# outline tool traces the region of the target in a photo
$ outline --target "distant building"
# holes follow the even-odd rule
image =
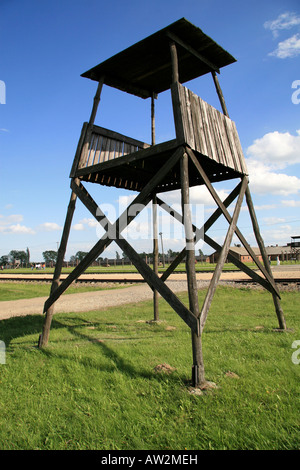
[[[279,259],[281,261],[295,260],[295,254],[291,246],[289,244],[285,246],[276,245],[274,246],[267,246],[266,251],[269,258],[272,261]],[[245,263],[254,261],[247,251],[243,246],[231,246],[230,249],[230,253],[234,256],[240,261]],[[219,252],[217,251],[210,255],[210,262],[217,262],[219,257]],[[260,251],[258,247],[251,247],[254,253],[261,262],[262,258]]]

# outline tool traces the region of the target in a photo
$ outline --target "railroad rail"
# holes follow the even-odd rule
[[[93,284],[109,283],[122,284],[126,283],[130,284],[143,283],[147,282],[143,279],[122,278],[115,278],[110,278],[80,278],[74,281],[76,283],[95,283]],[[13,275],[10,277],[0,275],[0,282],[29,282],[52,283],[52,277],[42,277],[42,275],[26,277],[17,277]],[[295,278],[292,277],[288,278],[276,278],[274,279],[277,284],[289,285],[290,284],[296,284],[300,286],[300,278]],[[222,282],[230,282],[240,284],[244,284],[259,285],[251,279],[227,279]]]

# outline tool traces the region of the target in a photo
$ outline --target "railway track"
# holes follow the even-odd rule
[[[84,283],[91,283],[95,284],[108,283],[116,283],[122,284],[126,283],[130,284],[145,283],[145,279],[119,278],[110,277],[106,278],[87,278],[80,278],[74,281],[79,284]],[[29,282],[52,283],[52,277],[42,277],[42,275],[34,276],[33,274],[29,277],[4,276],[0,275],[0,282]],[[281,278],[277,277],[279,278],[275,278],[275,283],[284,285],[295,284],[300,285],[300,278]],[[227,278],[225,282],[233,282],[238,284],[253,285],[259,285],[251,279],[231,279]]]

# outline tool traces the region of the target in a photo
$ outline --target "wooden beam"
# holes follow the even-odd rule
[[[158,228],[157,205],[157,197],[155,194],[152,201],[152,214],[153,236],[153,269],[154,273],[158,276],[158,257],[159,253],[158,244]],[[158,294],[157,290],[154,290],[153,295],[154,322],[159,320],[159,307]]]
[[[174,41],[171,41],[170,44],[171,59],[172,65],[172,83],[175,83],[179,82],[179,78],[178,61],[177,50],[176,45]]]
[[[83,150],[78,153],[81,155],[80,161],[81,159],[81,166],[85,166],[88,157],[89,145],[91,139],[92,129],[96,115],[99,103],[103,85],[104,79],[104,77],[101,77],[101,79],[98,84],[95,96],[94,97],[93,105],[89,121],[87,127],[84,141],[82,145],[82,149]],[[75,169],[73,172],[72,170],[72,175],[76,174],[75,173]]]
[[[207,65],[210,69],[219,73],[220,73],[219,68],[211,62],[196,50],[193,47],[186,43],[175,34],[169,31],[168,30],[167,35],[172,41],[173,41],[182,47],[186,49],[189,53],[193,55],[199,60]]]
[[[237,200],[232,219],[227,232],[218,261],[211,280],[201,311],[200,316],[200,326],[202,332],[203,330],[212,300],[219,281],[222,270],[227,257],[230,246],[235,230],[243,199],[248,183],[248,179],[245,175],[242,182],[241,189]]]
[[[192,150],[187,147],[186,149],[190,157],[198,171],[209,191],[217,204],[221,209],[225,217],[230,224],[232,219],[232,218],[214,189],[201,165],[192,151]],[[261,271],[272,287],[275,294],[280,298],[279,292],[275,284],[274,280],[269,274],[265,268],[260,262],[252,249],[238,228],[237,226],[235,229],[236,234],[253,260],[257,266]]]
[[[152,93],[151,98],[151,143],[153,147],[155,144],[155,95],[156,94]]]
[[[218,78],[215,72],[213,72],[215,71],[211,72],[215,86],[219,99],[223,112],[225,116],[229,117],[224,97],[219,83]]]
[[[60,277],[67,244],[74,212],[75,210],[77,195],[72,191],[68,207],[63,231],[57,257],[51,288],[50,293],[50,297],[58,289],[60,281]],[[39,338],[39,348],[45,347],[48,343],[53,314],[54,314],[54,305],[50,305],[46,310],[46,314],[44,323],[42,333]]]
[[[198,319],[199,315],[199,309],[197,284],[195,269],[195,254],[194,237],[189,196],[189,183],[188,160],[188,156],[185,152],[181,159],[181,189],[182,209],[186,243],[186,268],[188,289],[189,303],[190,310]],[[192,383],[194,387],[202,386],[205,382],[205,375],[202,348],[201,336],[192,331],[192,350],[193,356],[192,379]]]

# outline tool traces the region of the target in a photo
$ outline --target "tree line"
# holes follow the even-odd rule
[[[8,255],[4,255],[0,257],[0,266],[7,266],[11,265],[15,266],[28,266],[28,267],[32,264],[30,258],[30,252],[28,247],[26,251],[18,250],[11,250]],[[47,250],[42,253],[43,259],[46,265],[51,266],[55,265],[57,260],[58,252],[54,250]],[[75,254],[70,257],[69,263],[74,265],[80,262],[88,253],[84,251],[79,251]],[[167,253],[159,253],[159,259],[164,260],[165,257],[168,263],[170,259],[174,259],[179,253],[170,249],[165,252]],[[153,252],[143,252],[139,253],[140,257],[148,261],[153,258]],[[115,259],[120,260],[129,261],[125,253],[120,254],[117,250],[115,253]],[[101,263],[107,261],[107,257],[98,257],[95,262]],[[204,256],[202,250],[199,250],[199,256]]]

